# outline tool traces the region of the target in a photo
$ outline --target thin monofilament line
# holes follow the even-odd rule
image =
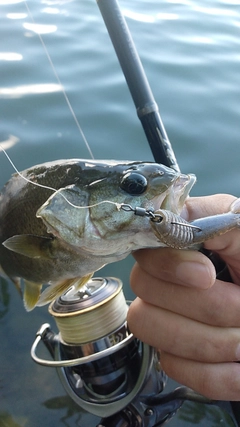
[[[59,85],[61,86],[63,95],[71,113],[74,120],[82,138],[90,155],[91,158],[94,159],[94,156],[86,138],[84,133],[76,116],[68,97],[59,77],[51,58],[48,51],[43,39],[40,33],[37,33],[40,41],[42,45],[47,57],[51,67]],[[34,24],[36,24],[32,14],[27,3],[27,1],[24,1],[25,5],[30,18]]]
[[[35,186],[45,189],[50,190],[61,195],[66,202],[71,206],[78,209],[86,209],[98,206],[99,205],[107,203],[110,204],[115,205],[117,210],[118,210],[119,212],[122,207],[122,203],[119,203],[108,200],[103,200],[97,203],[91,205],[83,206],[76,205],[69,201],[67,197],[61,192],[65,190],[64,188],[58,190],[52,187],[48,186],[35,182],[32,181],[24,176],[17,168],[1,144],[0,145],[0,149],[2,150],[9,161],[13,168],[19,176],[27,182]]]

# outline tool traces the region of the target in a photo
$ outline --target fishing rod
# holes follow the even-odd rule
[[[157,350],[141,342],[130,333],[126,320],[128,305],[123,295],[121,280],[114,278],[101,278],[93,277],[79,293],[73,287],[50,305],[49,311],[55,320],[59,331],[56,335],[48,324],[44,324],[37,333],[31,352],[32,359],[40,365],[57,368],[60,380],[69,396],[83,409],[102,418],[97,427],[156,427],[164,424],[173,417],[186,400],[209,404],[219,404],[209,400],[186,387],[182,386],[169,393],[163,393],[167,378],[161,367],[159,355]],[[124,74],[140,120],[144,130],[155,161],[179,171],[179,167],[159,113],[158,107],[153,95],[142,65],[126,23],[116,0],[97,0],[101,12]],[[53,360],[43,359],[36,354],[40,340],[44,343]],[[228,405],[225,409],[233,417],[232,410]]]
[[[136,108],[137,114],[140,120],[145,133],[154,158],[157,163],[161,163],[179,172],[180,170],[172,147],[160,116],[158,106],[155,100],[145,73],[137,51],[125,19],[118,4],[117,0],[96,0],[113,45],[123,72]],[[218,279],[223,280],[232,281],[230,274],[226,265],[219,256],[204,248],[199,250],[210,258],[215,267]],[[232,401],[227,407],[225,402],[225,408],[232,418],[236,419],[238,425],[240,426],[240,416],[235,404]],[[218,401],[218,407],[224,404]]]
[[[180,171],[176,158],[159,113],[158,105],[155,100],[145,73],[140,59],[124,17],[118,4],[117,0],[96,0],[101,13],[116,53],[123,72],[136,108],[136,111],[146,135],[150,147],[154,158],[157,163],[161,163],[172,168],[176,171]]]

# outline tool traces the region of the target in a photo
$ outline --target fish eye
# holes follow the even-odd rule
[[[148,183],[146,177],[136,172],[130,172],[123,176],[123,177],[120,183],[120,186],[123,190],[132,195],[138,195],[143,193],[146,191]]]

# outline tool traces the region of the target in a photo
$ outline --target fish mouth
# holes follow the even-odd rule
[[[190,191],[196,180],[195,175],[191,174],[187,175],[181,174],[177,176],[177,177],[172,184],[167,190],[153,199],[154,210],[162,209],[169,210],[179,215],[181,211]]]

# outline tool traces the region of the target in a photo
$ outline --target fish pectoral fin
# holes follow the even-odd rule
[[[41,293],[42,285],[37,283],[25,280],[24,281],[24,292],[23,297],[24,305],[27,311],[31,311],[36,305]]]
[[[48,247],[52,244],[53,238],[41,236],[33,235],[25,234],[27,235],[21,234],[23,235],[15,235],[9,238],[2,243],[8,249],[12,251],[31,258],[50,258]]]
[[[88,280],[92,277],[93,273],[87,275],[80,278],[75,278],[67,279],[61,282],[58,282],[54,284],[50,284],[42,293],[38,301],[37,306],[42,306],[51,302],[59,297],[68,290],[71,286],[75,286],[76,290],[80,288],[86,284]]]

